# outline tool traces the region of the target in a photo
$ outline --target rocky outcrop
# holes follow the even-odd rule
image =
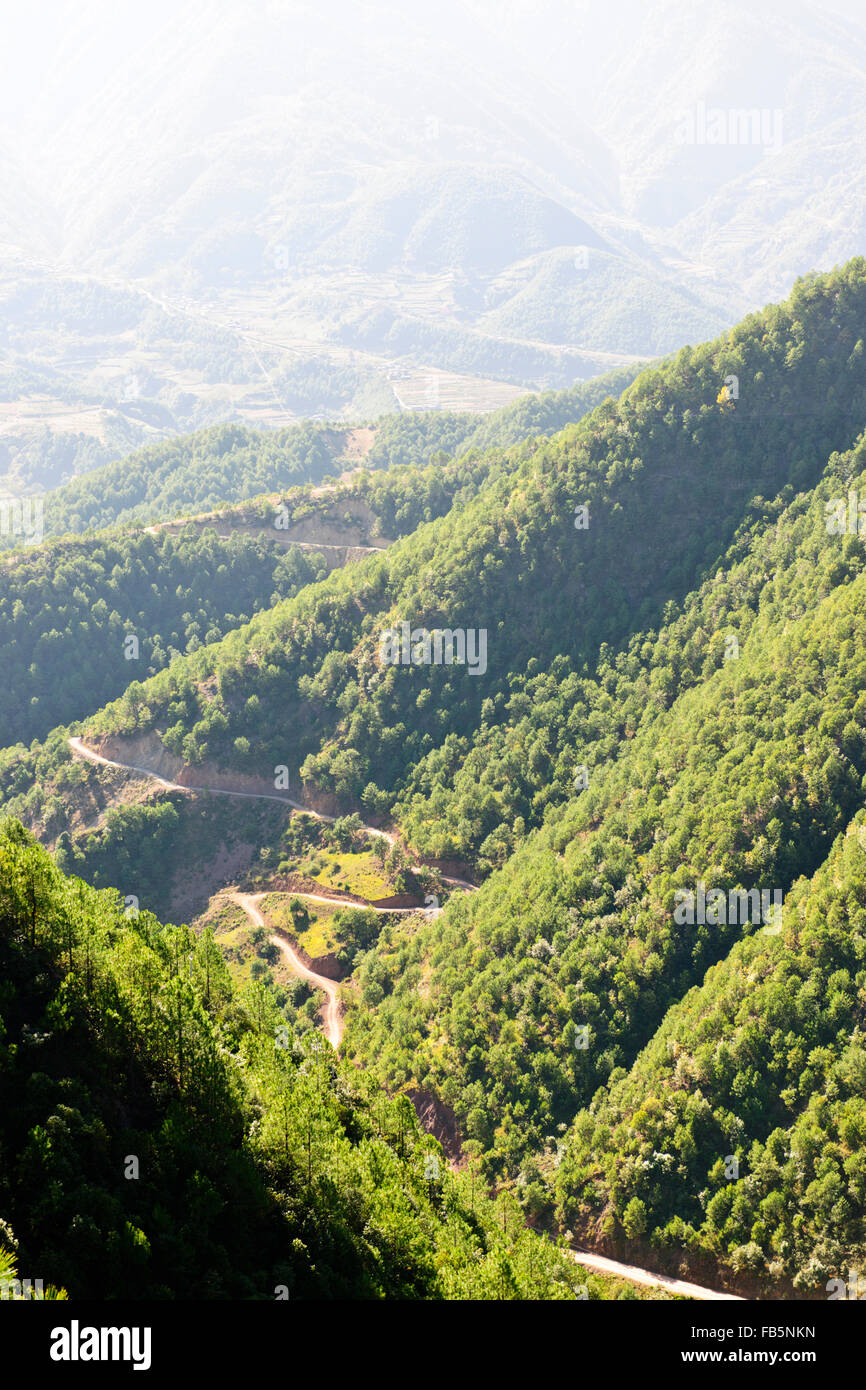
[[[408,1089],[407,1094],[412,1103],[422,1127],[440,1143],[447,1158],[454,1163],[458,1162],[462,1156],[462,1149],[455,1115],[449,1106],[431,1091],[420,1089]]]

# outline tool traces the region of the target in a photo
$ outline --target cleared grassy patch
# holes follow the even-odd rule
[[[312,878],[325,889],[342,889],[368,901],[389,896],[394,892],[374,854],[370,850],[356,851],[327,850],[321,849],[310,855],[300,864],[299,871]]]
[[[348,969],[358,952],[368,949],[376,941],[385,919],[373,909],[347,904],[343,907],[316,904],[299,895],[272,893],[259,906],[271,926],[290,932],[312,959],[330,954],[340,956],[342,964]],[[302,906],[302,911],[291,912],[290,904],[295,897]]]
[[[259,906],[269,924],[292,934],[306,952],[313,958],[338,951],[343,946],[333,919],[339,909],[330,905],[318,904],[302,899],[308,915],[306,925],[302,919],[293,917],[288,905],[296,895],[273,893],[264,898]]]
[[[227,899],[216,899],[194,924],[196,929],[211,927],[214,932],[214,939],[224,958],[234,985],[239,988],[254,979],[270,975],[277,984],[288,985],[296,978],[282,953],[267,942],[270,932],[257,927],[239,905]]]

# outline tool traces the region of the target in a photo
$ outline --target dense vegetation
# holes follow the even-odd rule
[[[597,685],[568,709],[581,758],[590,768],[589,786],[563,807],[550,806],[545,825],[470,900],[462,900],[387,955],[374,952],[361,969],[364,1006],[350,1035],[362,1057],[383,1066],[387,1075],[433,1088],[454,1106],[464,1132],[483,1143],[493,1165],[538,1179],[533,1153],[554,1142],[557,1128],[637,1054],[673,1004],[749,929],[740,924],[678,926],[673,914],[677,891],[704,882],[723,891],[760,887],[787,892],[794,879],[815,869],[862,802],[866,767],[864,552],[862,540],[826,534],[825,497],[838,495],[840,480],[862,477],[866,450],[842,460],[808,507],[800,500],[730,568],[712,577],[663,633],[632,644],[613,666],[601,669]],[[738,635],[739,656],[724,661],[728,633]],[[543,1208],[548,1200],[536,1186],[534,1199]]]
[[[862,812],[838,839],[828,859],[812,879],[798,878],[787,899],[780,935],[760,933],[741,943],[674,1007],[627,1077],[614,1081],[575,1122],[556,1177],[567,1223],[716,1256],[738,1271],[765,1272],[807,1290],[862,1264],[866,1251],[862,1218],[866,1195],[866,1051],[863,1028],[866,1003],[866,821]]]
[[[335,458],[326,433],[314,426],[302,425],[268,433],[256,432],[238,425],[221,425],[143,449],[131,456],[79,476],[48,497],[45,509],[46,530],[54,535],[104,528],[118,522],[125,524],[147,522],[164,517],[209,510],[223,502],[237,500],[290,483],[318,481],[330,472]]]
[[[0,645],[6,653],[0,703],[2,745],[25,742],[84,715],[98,703],[120,694],[133,678],[141,680],[166,666],[174,657],[219,639],[254,614],[316,580],[326,571],[314,555],[294,547],[287,551],[276,539],[235,537],[224,543],[214,534],[171,536],[132,532],[91,540],[57,542],[22,554],[0,569]]]
[[[147,522],[195,513],[295,485],[315,482],[358,461],[345,454],[347,431],[341,427],[306,423],[271,432],[256,431],[239,425],[219,425],[182,438],[153,445],[74,479],[48,498],[45,521],[49,534],[86,531],[120,523]],[[637,369],[621,369],[565,390],[522,399],[485,417],[449,412],[410,412],[383,416],[375,423],[373,443],[364,461],[370,468],[423,464],[439,453],[453,454],[475,448],[507,447],[532,433],[547,434],[580,417],[633,380]]]
[[[342,1066],[315,1033],[300,1038],[266,986],[256,983],[237,996],[210,933],[163,925],[148,913],[127,917],[112,891],[99,893],[62,874],[14,821],[7,821],[0,833],[0,1131],[4,1156],[0,1185],[0,1206],[18,1241],[18,1265],[68,1289],[70,1297],[236,1297],[367,1297],[574,1298],[584,1279],[554,1246],[525,1229],[513,1201],[490,1202],[471,1175],[452,1176],[436,1141],[423,1134],[407,1099],[390,1099],[353,1069]]]
[[[505,1186],[534,1223],[578,1230],[583,1237],[715,1261],[735,1276],[779,1280],[807,1291],[863,1257],[861,1142],[866,1075],[861,1064],[866,753],[866,541],[856,501],[866,490],[866,262],[798,282],[789,302],[752,316],[716,342],[684,351],[552,438],[472,449],[380,472],[370,468],[327,497],[291,490],[290,513],[398,538],[389,549],[305,587],[124,692],[80,726],[86,738],[121,750],[133,737],[195,769],[249,777],[264,791],[284,766],[292,793],[393,825],[415,853],[465,862],[484,880],[478,894],[454,894],[440,915],[359,925],[346,960],[355,973],[343,1050],[357,1083],[436,1098],[485,1179]],[[155,891],[160,857],[188,853],[195,832],[205,863],[209,808],[169,797],[111,809],[118,779],[73,762],[61,727],[41,743],[0,753],[0,804],[56,844],[61,866],[120,889],[139,871]],[[474,678],[464,666],[383,662],[380,635],[406,619],[412,627],[486,630],[487,668]],[[680,895],[702,883],[726,895],[768,892],[786,898],[782,932],[768,934],[754,905],[740,918],[684,920],[675,914]],[[253,848],[268,835],[263,874],[303,862],[299,825],[247,824]],[[311,1015],[269,992],[268,1000],[301,1035]],[[263,499],[233,511],[241,525],[274,505]],[[230,838],[213,816],[210,864]],[[401,1290],[421,1290],[403,1270]]]
[[[474,731],[501,728],[522,684],[563,657],[577,675],[589,670],[603,644],[614,645],[662,620],[666,603],[682,600],[702,573],[719,564],[739,524],[784,486],[812,487],[832,450],[853,442],[858,401],[866,409],[866,361],[859,346],[857,312],[863,313],[866,289],[856,263],[834,276],[800,284],[789,303],[752,318],[719,342],[681,353],[674,364],[645,374],[621,397],[536,449],[513,469],[498,471],[469,503],[426,525],[391,548],[256,618],[252,624],[127,694],[93,725],[101,732],[124,734],[157,729],[169,749],[194,764],[208,759],[265,778],[282,762],[314,786],[384,812],[400,797],[411,809],[424,848],[435,848],[417,797],[429,798],[438,822],[454,792],[454,767],[465,760]],[[379,636],[404,618],[423,627],[486,629],[489,665],[482,679],[473,679],[460,666],[379,666]],[[559,758],[541,735],[527,765],[531,780],[561,785],[577,758]],[[479,849],[491,832],[492,817],[467,823],[457,843],[435,845],[439,853]],[[738,401],[718,400],[725,376],[735,374],[741,383]],[[589,529],[574,529],[580,507],[588,507]],[[538,821],[545,803],[533,806],[535,787],[527,808]],[[791,349],[791,341],[811,344],[808,353]],[[249,675],[255,673],[255,701],[250,703]]]

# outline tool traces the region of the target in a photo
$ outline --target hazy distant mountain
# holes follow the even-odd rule
[[[0,99],[0,168],[6,173],[0,239],[19,248],[6,265],[50,280],[86,275],[120,293],[145,291],[157,301],[131,340],[104,323],[74,349],[48,313],[15,349],[70,373],[85,405],[96,385],[80,363],[97,357],[117,363],[119,380],[152,374],[138,395],[168,412],[164,432],[233,417],[280,425],[300,416],[398,408],[401,398],[434,407],[500,405],[496,382],[530,389],[553,387],[706,337],[776,295],[800,273],[831,266],[863,250],[862,139],[866,107],[866,29],[854,5],[772,1],[764,5],[582,0],[449,0],[433,8],[416,3],[190,3],[178,9],[159,0],[146,12],[95,0],[87,5],[58,4],[48,34],[24,15],[9,26],[10,83]],[[287,369],[304,389],[279,389]],[[110,446],[105,421],[95,424],[101,446]],[[407,394],[392,386],[408,374],[414,381]],[[430,389],[430,371],[453,374]]]

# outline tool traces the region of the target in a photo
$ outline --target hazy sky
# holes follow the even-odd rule
[[[188,44],[207,46],[207,36],[227,18],[264,33],[271,29],[278,45],[286,32],[311,30],[336,52],[349,52],[359,26],[373,38],[384,60],[395,37],[430,30],[443,42],[465,47],[468,62],[478,62],[485,42],[508,45],[542,77],[545,65],[561,74],[564,51],[578,87],[587,84],[601,59],[654,9],[646,0],[445,0],[319,0],[314,4],[283,0],[145,0],[0,0],[3,35],[0,93],[0,125],[27,147],[54,131],[73,110],[82,109],[114,70],[123,69],[131,62],[151,63],[160,44],[189,26]],[[745,11],[768,18],[778,15],[781,29],[800,7],[817,15],[835,13],[866,29],[866,7],[861,0],[755,0]],[[722,12],[736,30],[736,7],[711,0],[679,0],[663,8],[681,11],[684,21],[706,14],[708,24]]]
[[[39,203],[56,248],[66,242],[74,256],[108,243],[125,208],[141,199],[147,217],[182,204],[191,185],[208,216],[254,214],[265,198],[279,201],[281,176],[287,204],[320,203],[319,181],[332,170],[386,169],[423,155],[424,131],[441,123],[450,141],[427,151],[429,157],[514,167],[581,214],[590,206],[664,224],[666,168],[679,178],[670,147],[678,106],[707,99],[733,107],[785,108],[785,152],[802,139],[824,142],[805,151],[792,182],[839,175],[835,152],[857,133],[833,128],[866,106],[866,7],[861,0],[601,0],[183,0],[40,0],[33,4],[1,2],[4,28],[0,99],[0,148],[10,227],[26,227]],[[751,168],[750,155],[725,170],[719,155],[703,163],[714,189]],[[654,179],[660,193],[648,203],[641,185]],[[698,205],[698,196],[675,211],[678,218]]]

